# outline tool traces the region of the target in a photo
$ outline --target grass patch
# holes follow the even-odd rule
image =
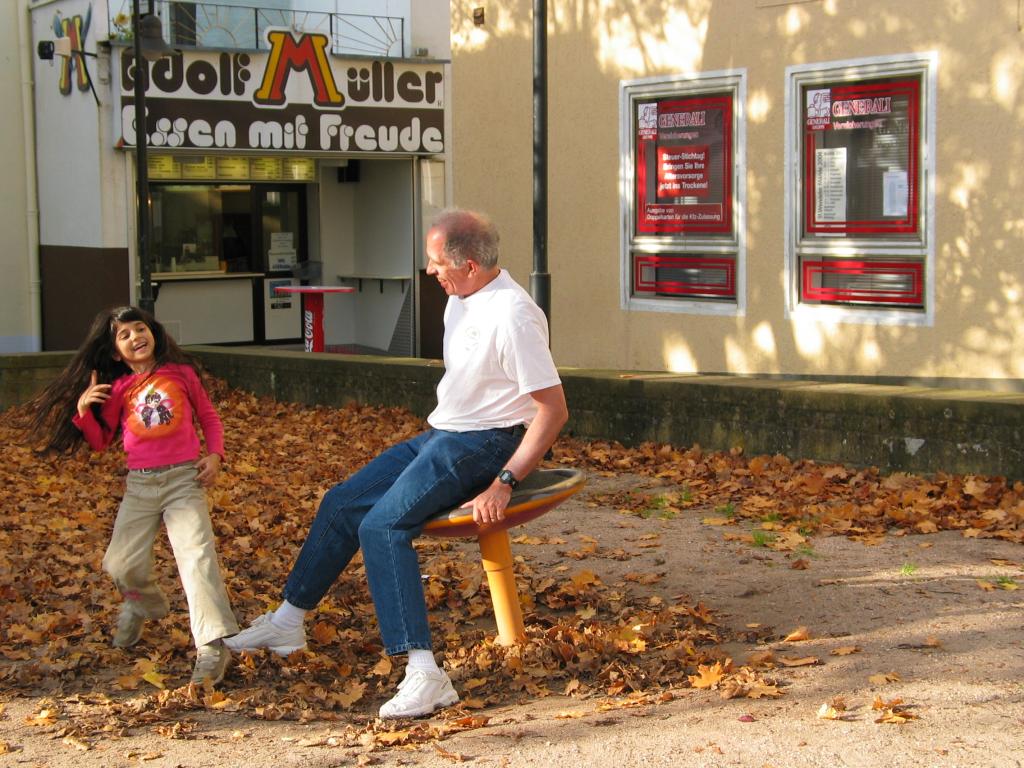
[[[670,499],[666,496],[653,496],[649,501],[649,506],[639,511],[640,518],[647,519],[654,517],[661,519],[670,520],[676,518],[676,511],[671,505]]]
[[[751,532],[754,547],[765,547],[775,539],[775,534],[769,531],[755,530]]]
[[[713,509],[717,515],[731,518],[735,517],[736,513],[735,505],[731,502],[717,506]]]
[[[804,543],[799,545],[794,549],[795,553],[801,556],[813,558],[819,557],[813,549],[810,544]]]
[[[918,566],[911,563],[904,563],[900,568],[899,572],[901,576],[907,577],[911,576],[918,570]]]

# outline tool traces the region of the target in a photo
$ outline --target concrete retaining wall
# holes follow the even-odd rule
[[[572,411],[571,427],[581,435],[612,437],[628,444],[648,440],[686,446],[694,443],[720,450],[741,446],[748,455],[781,453],[790,457],[877,466],[884,471],[975,473],[1024,478],[1024,396],[1019,394],[931,389],[922,387],[759,380],[733,377],[624,374],[619,372],[563,371],[563,376]]]
[[[561,369],[571,414],[568,430],[581,437],[613,439],[628,444],[653,441],[720,450],[742,447],[748,455],[781,453],[790,457],[877,466],[884,471],[975,473],[1024,479],[1024,398],[1022,394],[894,386],[765,380],[718,376],[689,376]],[[240,388],[284,401],[338,405],[353,401],[406,408],[425,417],[435,405],[435,388],[444,370],[438,361],[214,347],[194,347],[209,372]],[[62,368],[69,356],[60,352],[35,355],[0,356],[0,407],[24,401]]]
[[[0,411],[17,404],[25,402],[41,390],[56,377],[72,357],[72,352],[45,352],[18,354],[0,355]]]

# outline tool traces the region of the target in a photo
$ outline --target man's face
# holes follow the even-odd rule
[[[475,276],[478,270],[473,260],[468,260],[460,267],[454,266],[451,261],[443,252],[444,234],[437,230],[431,230],[426,237],[427,273],[435,276],[447,295],[467,296],[478,288]]]

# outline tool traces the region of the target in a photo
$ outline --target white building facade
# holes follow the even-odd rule
[[[299,284],[352,287],[354,292],[326,296],[324,328],[328,348],[413,355],[440,340],[436,281],[423,279],[423,223],[447,203],[449,168],[449,5],[447,0],[342,3],[331,0],[262,1],[260,6],[163,0],[152,4],[173,54],[134,66],[130,0],[46,0],[28,5],[31,52],[46,41],[59,41],[52,59],[25,57],[34,81],[33,111],[38,191],[39,349],[75,348],[95,312],[115,304],[138,303],[141,296],[137,194],[135,77],[145,85],[150,266],[157,317],[181,343],[282,343],[299,341],[303,330],[300,300],[275,288]],[[4,291],[32,296],[31,273],[24,288],[9,286]]]
[[[0,187],[3,191],[4,204],[0,209],[0,228],[4,233],[4,248],[0,250],[0,267],[4,276],[0,284],[0,352],[37,352],[41,346],[41,321],[39,309],[39,284],[37,252],[38,224],[35,185],[35,168],[32,77],[33,57],[30,24],[25,1],[4,5],[5,10],[0,12],[0,56],[0,98],[5,106],[0,112],[0,133],[5,139],[0,145]]]

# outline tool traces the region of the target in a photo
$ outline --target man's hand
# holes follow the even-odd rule
[[[220,470],[222,460],[219,454],[212,453],[198,460],[195,466],[199,471],[197,477],[197,481],[204,487],[208,487],[213,484]]]
[[[563,390],[560,384],[530,393],[537,406],[537,414],[527,430],[514,454],[504,465],[518,479],[526,478],[553,442],[568,416]],[[479,526],[499,522],[505,518],[505,512],[512,495],[512,487],[495,478],[487,489],[460,507],[464,509],[472,507],[474,520]]]
[[[91,373],[89,386],[83,392],[77,402],[77,410],[79,415],[83,417],[87,414],[91,405],[96,403],[101,404],[110,397],[111,384],[98,384],[98,374],[94,369]]]
[[[462,505],[462,509],[473,508],[473,518],[477,525],[485,525],[501,521],[506,517],[504,513],[512,494],[512,490],[510,486],[495,479],[488,488],[471,500]]]

